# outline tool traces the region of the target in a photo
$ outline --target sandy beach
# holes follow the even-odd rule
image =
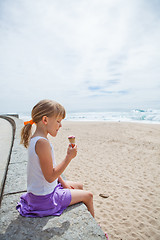
[[[149,239],[156,240],[160,239],[160,146],[160,125],[131,123],[123,123],[119,122],[115,123],[103,122],[78,122],[62,121],[63,126],[55,139],[50,138],[54,146],[56,161],[58,163],[62,161],[65,155],[68,144],[68,135],[75,135],[78,148],[78,154],[76,158],[72,160],[70,164],[64,173],[65,177],[70,180],[83,182],[85,190],[91,191],[94,195],[95,219],[101,226],[104,231],[108,233],[110,239],[114,240],[119,239],[128,240]],[[106,198],[99,196],[101,194],[105,194]]]

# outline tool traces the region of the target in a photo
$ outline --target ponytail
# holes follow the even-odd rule
[[[25,148],[27,148],[29,144],[29,142],[31,135],[32,124],[29,123],[27,124],[22,128],[21,133],[21,142],[20,143],[24,145]]]

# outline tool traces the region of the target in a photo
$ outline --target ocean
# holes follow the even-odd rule
[[[93,112],[94,111],[90,112],[91,111],[85,112],[67,112],[67,116],[66,116],[65,120],[72,121],[99,121],[118,122],[130,122],[149,123],[160,124],[160,110],[150,109],[146,110],[140,109],[132,109],[134,110],[122,111],[107,111],[97,112],[99,111]],[[23,120],[28,120],[31,118],[30,113],[19,113],[19,117]]]

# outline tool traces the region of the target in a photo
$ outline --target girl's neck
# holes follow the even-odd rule
[[[36,129],[33,135],[31,136],[34,137],[41,136],[42,137],[47,138],[48,133],[47,132],[44,128],[41,128],[37,126],[36,125]]]

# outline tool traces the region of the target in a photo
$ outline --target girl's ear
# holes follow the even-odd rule
[[[48,117],[47,116],[43,116],[42,119],[42,121],[46,126],[48,122]]]

